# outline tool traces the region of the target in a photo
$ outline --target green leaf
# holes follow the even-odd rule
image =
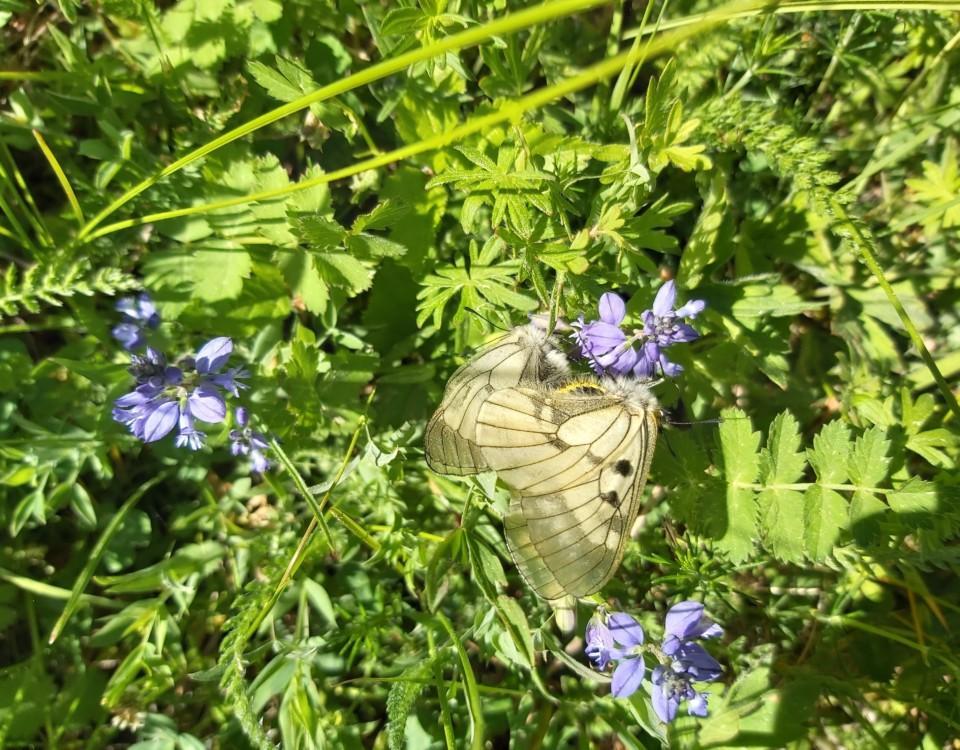
[[[140,486],[113,515],[88,556],[82,570],[70,591],[70,595],[50,633],[49,643],[53,643],[60,635],[79,605],[84,591],[97,568],[104,551],[130,511],[140,500],[150,488],[166,478],[166,474],[159,474]]]
[[[533,670],[535,665],[535,658],[536,654],[528,620],[518,602],[514,599],[500,594],[494,602],[501,620],[508,632],[517,650],[523,657],[527,667]]]
[[[812,449],[808,449],[808,458],[818,477],[820,482],[827,484],[838,484],[846,481],[848,474],[848,459],[851,450],[849,430],[842,420],[835,420],[826,424],[814,438]]]
[[[752,430],[749,418],[740,409],[726,409],[722,414],[722,421],[719,429],[726,482],[726,528],[724,534],[716,543],[717,547],[725,551],[733,561],[742,561],[750,555],[756,535],[756,508],[753,488],[745,485],[751,485],[756,481],[759,470],[758,450],[761,434]]]
[[[849,507],[849,525],[854,538],[860,545],[876,545],[882,543],[886,538],[883,528],[884,517],[890,513],[888,505],[869,492],[861,491],[854,491]]]
[[[773,317],[792,316],[821,307],[827,303],[803,300],[793,287],[783,284],[763,284],[747,284],[739,287],[743,295],[732,304],[732,315],[739,320],[768,316]]]
[[[250,276],[252,268],[252,260],[248,252],[236,245],[218,247],[194,251],[188,277],[193,281],[194,294],[202,300],[212,302],[239,297],[243,286],[243,281]]]
[[[471,722],[471,733],[470,750],[483,750],[484,746],[485,725],[481,698],[479,692],[477,681],[466,651],[448,618],[438,610],[435,614],[436,619],[447,633],[459,658],[466,702]]]
[[[239,298],[245,280],[251,276],[253,265],[250,254],[239,245],[228,241],[217,242],[207,241],[202,248],[192,249],[187,248],[153,253],[144,261],[144,272],[147,285],[154,290],[168,290],[188,299],[196,298],[209,302]]]
[[[277,56],[275,61],[277,65],[276,70],[258,61],[249,61],[247,66],[249,71],[259,85],[263,87],[269,95],[283,102],[292,101],[317,88],[317,84],[306,69],[294,61]]]
[[[795,490],[767,488],[760,492],[757,501],[760,511],[760,528],[766,548],[777,558],[789,562],[802,562],[804,551],[805,502],[803,494]]]
[[[299,238],[313,249],[320,250],[326,250],[341,247],[347,235],[346,230],[333,219],[320,216],[308,215],[296,217],[293,222],[293,226]]]
[[[924,514],[932,516],[938,513],[940,509],[940,504],[937,494],[936,486],[927,481],[913,478],[895,491],[887,493],[887,500],[891,508],[897,513],[910,514]]]
[[[367,233],[350,236],[347,240],[347,248],[352,252],[361,257],[372,258],[398,258],[407,253],[407,248],[401,244],[385,238]]]
[[[849,478],[856,484],[862,487],[876,487],[887,477],[890,461],[887,455],[891,443],[886,437],[886,432],[878,427],[872,427],[865,431],[863,435],[856,439],[852,453],[848,461]]]
[[[704,204],[690,239],[683,252],[677,272],[677,281],[683,288],[690,289],[699,286],[703,271],[717,260],[720,254],[717,247],[720,240],[720,231],[726,215],[728,204],[726,177],[723,171],[718,169],[713,173],[706,191]]]
[[[829,556],[839,541],[841,532],[848,519],[848,507],[843,497],[833,490],[827,489],[816,484],[808,488],[804,496],[804,546],[808,556],[815,561],[820,561]]]
[[[167,559],[134,572],[117,576],[100,576],[95,579],[99,585],[104,586],[110,593],[141,593],[166,589],[194,573],[208,573],[218,566],[226,550],[224,546],[214,541],[207,541],[195,544],[187,544]]]
[[[483,593],[484,597],[492,604],[496,605],[499,595],[499,588],[506,584],[506,576],[499,558],[474,534],[467,534],[466,538],[471,567],[472,575]]]
[[[788,484],[796,482],[802,477],[806,464],[806,458],[801,448],[801,441],[797,420],[788,412],[781,412],[771,423],[767,445],[760,455],[760,475],[762,484]]]
[[[428,675],[428,663],[420,662],[405,669],[392,684],[387,698],[386,707],[388,722],[388,742],[390,750],[406,750],[405,731],[407,719],[423,689],[427,683],[423,682]]]
[[[374,271],[361,261],[345,253],[329,253],[314,253],[314,261],[319,274],[330,287],[337,288],[351,295],[357,294],[368,289],[372,282]]]
[[[317,262],[313,254],[305,251],[295,251],[281,255],[279,265],[295,299],[301,301],[306,309],[316,314],[322,314],[326,309],[329,299],[329,289],[325,280],[318,267]]]

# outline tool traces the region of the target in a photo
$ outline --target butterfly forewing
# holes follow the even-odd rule
[[[480,410],[477,425],[477,443],[484,460],[513,492],[510,508],[504,520],[508,547],[525,580],[542,597],[550,600],[596,593],[611,577],[620,563],[629,531],[635,519],[654,448],[658,424],[654,399],[636,401],[599,384],[590,392],[509,388],[490,395]]]
[[[541,382],[546,372],[563,364],[563,358],[559,354],[548,364],[547,355],[553,348],[546,333],[530,325],[518,327],[481,350],[469,361],[456,371],[446,386],[441,404],[428,424],[425,435],[426,458],[429,466],[438,473],[460,475],[471,474],[486,470],[489,466],[476,445],[477,420],[480,409],[490,395],[500,389]]]

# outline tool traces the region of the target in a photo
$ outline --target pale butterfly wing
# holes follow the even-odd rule
[[[626,384],[606,379],[582,390],[511,388],[492,393],[480,409],[477,425],[477,442],[484,461],[511,490],[512,500],[504,521],[508,546],[522,576],[535,592],[561,610],[569,610],[574,597],[588,596],[600,590],[619,566],[631,528],[635,520],[654,449],[660,420],[656,401],[643,384]]]
[[[478,351],[474,357],[458,369],[448,382],[440,405],[428,424],[425,433],[425,452],[428,465],[437,473],[459,475],[473,474],[489,468],[476,443],[476,423],[479,410],[490,395],[500,389],[539,383],[566,371],[566,358],[555,348],[553,340],[540,328],[532,324],[517,327],[504,336]]]

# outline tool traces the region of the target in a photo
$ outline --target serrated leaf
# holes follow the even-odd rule
[[[747,319],[767,316],[774,317],[795,315],[824,306],[826,302],[803,300],[793,287],[783,284],[772,285],[764,283],[740,286],[742,296],[733,303],[732,308],[733,316],[738,319]]]
[[[960,437],[946,428],[937,428],[908,436],[907,449],[921,456],[933,465],[948,468],[954,468],[955,462],[951,456],[956,455]]]
[[[848,459],[851,449],[849,429],[841,420],[835,420],[826,424],[813,439],[813,448],[808,450],[807,454],[810,462],[820,482],[827,484],[839,484],[845,482],[848,476]]]
[[[346,230],[333,219],[327,217],[312,215],[314,216],[299,216],[292,222],[299,239],[314,249],[323,250],[340,247],[347,234]]]
[[[189,270],[189,278],[193,282],[194,296],[209,302],[238,298],[241,292],[244,280],[250,276],[252,269],[252,260],[249,253],[238,246],[224,246],[215,248],[197,250],[193,252]]]
[[[880,542],[884,533],[882,529],[883,517],[890,512],[890,508],[883,502],[871,493],[862,491],[855,491],[849,506],[849,524],[854,539],[861,545],[875,545]]]
[[[728,482],[751,484],[756,481],[759,469],[758,451],[760,434],[753,431],[750,420],[741,409],[727,409],[723,411],[719,432],[723,456],[724,471]]]
[[[760,457],[760,470],[761,482],[766,485],[775,484],[790,484],[798,481],[803,474],[807,459],[801,448],[801,441],[797,420],[788,412],[783,412],[775,417],[770,426],[767,444]]]
[[[265,89],[270,96],[284,102],[288,102],[300,97],[306,92],[316,88],[316,84],[308,71],[296,62],[278,56],[275,61],[277,65],[276,70],[258,61],[250,61],[247,66],[249,71],[259,85]]]
[[[390,750],[405,750],[406,746],[405,737],[405,729],[407,719],[425,685],[423,678],[427,676],[427,665],[423,663],[418,663],[404,670],[392,685],[388,694],[386,705],[388,724],[388,741]]]
[[[760,526],[765,546],[776,558],[789,562],[802,562],[804,552],[804,514],[805,504],[803,494],[795,490],[779,489],[765,489],[759,495],[757,499],[760,510]]]
[[[742,561],[750,555],[756,535],[756,508],[753,488],[745,485],[751,485],[756,481],[759,468],[758,449],[761,434],[753,432],[750,421],[740,409],[728,409],[723,412],[723,419],[719,429],[726,482],[726,530],[717,543],[718,548],[725,550],[733,561]]]
[[[396,221],[410,213],[412,209],[411,205],[394,200],[387,200],[379,203],[368,213],[359,215],[354,221],[352,228],[353,233],[360,233],[375,229],[390,229]]]
[[[347,240],[347,249],[359,256],[369,258],[396,258],[401,257],[407,252],[407,248],[401,244],[379,236],[366,233],[352,235]]]
[[[305,251],[295,251],[283,255],[280,262],[280,267],[294,297],[302,302],[306,309],[314,313],[323,313],[326,309],[329,299],[329,290],[326,282],[319,270],[313,254]]]
[[[814,484],[804,494],[804,546],[808,556],[815,561],[820,561],[829,556],[840,539],[840,535],[848,520],[848,507],[843,497],[833,490]]]
[[[876,487],[886,478],[889,469],[890,459],[887,454],[891,443],[886,437],[886,432],[878,427],[872,427],[865,431],[863,435],[857,438],[848,461],[848,468],[850,479],[856,484],[862,487]]]
[[[350,294],[356,294],[369,288],[373,278],[373,270],[359,260],[345,253],[316,253],[314,257],[314,261],[321,276],[328,285],[342,290]]]
[[[929,482],[921,479],[913,478],[895,491],[887,493],[887,500],[891,508],[897,513],[922,514],[932,515],[938,513],[940,506],[936,486]]]
[[[685,288],[690,288],[698,286],[704,270],[718,259],[717,245],[728,204],[726,177],[722,170],[717,170],[713,175],[704,196],[704,204],[689,241],[683,251],[677,273],[677,282]]]

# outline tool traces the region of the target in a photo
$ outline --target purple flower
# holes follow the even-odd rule
[[[666,723],[673,721],[682,702],[688,701],[688,714],[703,717],[707,715],[707,706],[708,694],[704,692],[697,692],[692,686],[693,677],[676,663],[670,666],[661,665],[653,669],[651,676],[652,689],[651,693],[653,709],[659,718]]]
[[[683,368],[669,361],[662,349],[677,343],[689,343],[700,336],[693,328],[682,321],[683,318],[695,318],[705,307],[704,300],[693,300],[675,310],[676,290],[674,281],[670,280],[661,287],[656,296],[652,308],[643,312],[641,317],[644,323],[643,334],[646,340],[643,351],[644,364],[641,369],[645,372],[654,372],[658,369],[666,376],[673,377],[681,373]]]
[[[135,297],[122,298],[116,303],[115,308],[122,316],[122,321],[112,328],[112,334],[128,352],[136,349],[146,343],[145,328],[156,328],[160,322],[160,317],[152,300],[145,292]]]
[[[239,382],[238,378],[248,377],[249,373],[241,367],[230,368],[221,373],[220,371],[227,362],[232,353],[233,346],[231,338],[226,337],[218,337],[206,343],[197,353],[194,363],[195,369],[202,377],[202,381],[209,385],[223,389],[235,396],[239,396],[239,389],[248,387],[244,384]]]
[[[208,341],[197,353],[196,358],[186,357],[181,363],[182,367],[169,366],[163,354],[148,347],[144,355],[131,355],[130,373],[137,379],[136,389],[115,401],[112,418],[126,426],[137,437],[145,442],[156,442],[178,427],[176,446],[197,450],[203,446],[205,434],[195,428],[195,420],[211,423],[223,422],[226,417],[226,404],[221,388],[236,394],[242,385],[235,380],[247,374],[239,368],[232,368],[224,373],[220,372],[232,354],[232,341],[224,336]]]
[[[205,433],[198,431],[195,427],[193,414],[187,410],[181,410],[179,416],[179,431],[175,441],[176,447],[188,447],[190,450],[197,451],[204,445]]]
[[[583,317],[573,324],[575,330],[573,337],[579,346],[581,356],[588,359],[592,368],[600,374],[606,372],[617,374],[625,374],[631,371],[636,363],[638,356],[620,327],[626,315],[626,308],[624,302],[617,294],[605,293],[600,300],[599,309],[600,319],[585,324]]]
[[[692,601],[683,601],[671,607],[666,616],[664,638],[660,648],[644,645],[644,631],[638,622],[627,613],[615,612],[607,616],[601,610],[591,618],[586,630],[586,654],[598,669],[604,670],[612,662],[616,663],[612,676],[611,695],[617,698],[627,698],[638,690],[646,674],[645,653],[653,653],[661,663],[650,673],[652,707],[663,722],[673,722],[681,705],[686,702],[688,714],[703,717],[708,713],[708,694],[692,687],[695,682],[708,682],[718,679],[722,672],[721,665],[694,640],[701,638],[713,638],[722,635],[723,629],[705,616],[702,604]]]
[[[183,380],[183,373],[180,368],[167,365],[166,357],[160,352],[148,346],[144,355],[131,354],[131,364],[127,371],[136,378],[138,384],[148,384],[160,387],[167,385],[177,385]]]
[[[600,319],[586,323],[582,317],[573,326],[575,330],[573,337],[578,344],[581,356],[588,359],[593,369],[602,374],[626,375],[631,372],[638,378],[651,379],[659,373],[672,377],[682,372],[682,367],[670,361],[663,350],[671,345],[695,340],[699,335],[692,327],[683,322],[684,318],[694,318],[706,307],[703,300],[693,300],[675,310],[676,290],[674,281],[668,281],[659,289],[652,307],[642,313],[643,328],[634,330],[629,336],[621,328],[626,315],[625,304],[619,296],[608,292],[601,296],[599,307]]]
[[[639,687],[647,670],[640,647],[644,644],[644,631],[634,618],[625,613],[615,612],[608,617],[608,626],[614,642],[622,648],[613,650],[612,656],[618,660],[612,679],[611,694],[615,697],[630,697]]]
[[[723,635],[723,629],[707,617],[702,603],[686,600],[673,605],[666,614],[664,638],[660,650],[673,661],[667,666],[662,665],[654,670],[651,679],[653,686],[653,707],[659,717],[666,722],[672,721],[681,703],[688,700],[687,710],[692,715],[707,716],[707,694],[694,691],[692,682],[707,682],[717,680],[722,673],[722,667],[704,648],[694,641],[701,638],[714,638]]]
[[[700,638],[713,638],[722,636],[724,630],[704,614],[704,606],[700,602],[686,600],[673,605],[668,611],[665,618],[665,630],[662,649],[667,655],[673,655],[685,642]]]
[[[229,437],[231,441],[231,451],[234,456],[250,456],[252,463],[252,468],[256,473],[263,474],[269,469],[271,465],[265,454],[269,447],[267,439],[262,433],[253,430],[249,426],[249,415],[246,409],[242,407],[237,407],[235,414],[236,423],[240,429],[231,430]]]
[[[605,670],[615,652],[613,637],[602,616],[598,613],[593,616],[588,623],[585,635],[586,644],[584,652],[599,670]]]

